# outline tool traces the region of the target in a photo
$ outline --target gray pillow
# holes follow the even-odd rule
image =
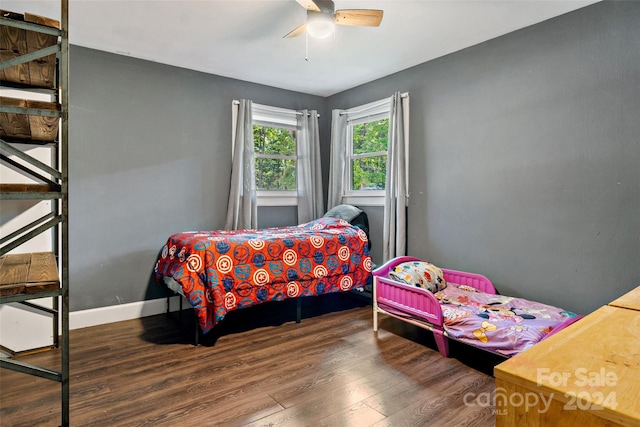
[[[350,222],[359,215],[363,211],[356,207],[352,205],[344,204],[336,206],[327,212],[323,217],[328,217],[342,219]]]

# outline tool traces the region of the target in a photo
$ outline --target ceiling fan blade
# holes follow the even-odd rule
[[[308,10],[312,10],[315,11],[320,12],[320,9],[313,0],[296,0],[301,6]]]
[[[286,34],[283,38],[290,38],[298,36],[302,34],[306,31],[306,23],[304,23],[293,30]]]
[[[342,10],[337,10],[335,14],[335,23],[339,25],[364,26],[379,26],[382,20],[383,14],[383,10],[363,9],[344,9]]]

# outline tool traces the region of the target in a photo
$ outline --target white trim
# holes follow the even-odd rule
[[[352,126],[354,125],[373,122],[380,120],[387,119],[390,117],[390,105],[381,105],[375,112],[363,116],[359,116],[352,119],[350,117],[347,121],[348,125]]]
[[[257,206],[297,206],[297,192],[294,190],[256,190],[257,198]]]
[[[279,125],[290,126],[295,129],[297,122],[297,115],[302,113],[297,111],[283,108],[264,105],[253,103],[252,106],[252,120],[254,124],[259,124],[259,122],[268,123],[274,123]]]
[[[342,197],[342,203],[351,204],[359,206],[384,206],[384,196],[366,195],[346,195]],[[375,191],[374,189],[370,191]]]
[[[382,114],[390,111],[390,104],[392,97],[388,97],[383,99],[359,106],[344,110],[342,114],[346,114],[348,118],[347,121],[351,121],[369,117],[375,115]]]
[[[139,318],[166,313],[167,298],[156,299],[91,309],[69,312],[70,330],[77,329]],[[172,296],[170,299],[170,311],[178,311],[179,305],[179,296]],[[183,309],[189,307],[188,303],[183,302]]]

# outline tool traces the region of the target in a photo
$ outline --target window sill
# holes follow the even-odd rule
[[[384,206],[384,192],[382,195],[376,194],[378,195],[361,195],[351,194],[343,196],[342,201],[343,203],[355,205],[360,206]]]
[[[297,193],[294,191],[269,191],[259,190],[257,193],[257,206],[297,206]]]

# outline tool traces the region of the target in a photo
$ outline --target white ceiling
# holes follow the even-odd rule
[[[70,0],[70,43],[77,45],[214,74],[315,95],[328,96],[373,80],[596,2],[590,0],[335,0],[336,9],[353,9],[368,8],[385,10],[380,27],[357,27],[339,26],[334,37],[324,40],[309,39],[309,60],[305,62],[305,36],[284,40],[284,35],[305,21],[306,11],[294,0],[142,0],[134,1],[112,0]],[[59,19],[59,0],[2,0],[2,9],[20,13],[27,12]]]

